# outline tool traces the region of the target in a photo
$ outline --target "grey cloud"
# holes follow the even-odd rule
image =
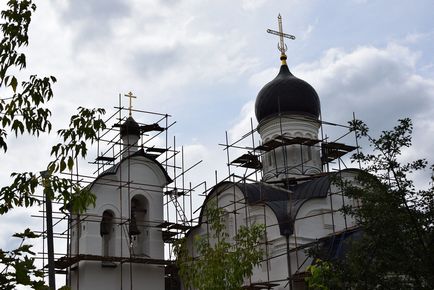
[[[179,49],[170,49],[172,50],[160,51],[155,51],[151,52],[141,51],[134,53],[130,56],[128,64],[136,73],[145,77],[151,77],[154,75],[158,75],[164,72],[169,69],[173,69],[173,67],[181,58],[183,54]]]
[[[92,19],[97,21],[103,23],[108,20],[125,16],[129,14],[130,10],[129,6],[126,3],[128,2],[121,0],[94,0],[90,1],[86,0],[74,0],[69,2],[68,9],[62,13],[65,21],[79,21],[83,20],[88,21]]]
[[[420,157],[429,156],[428,152],[432,151],[432,139],[434,119],[434,79],[418,75],[417,54],[402,46],[391,45],[385,48],[361,47],[347,53],[332,49],[316,62],[301,64],[293,69],[294,74],[310,83],[317,91],[320,97],[322,110],[322,116],[324,121],[345,125],[352,119],[352,112],[356,113],[356,118],[363,120],[368,125],[373,136],[378,136],[381,131],[391,129],[396,123],[398,119],[409,117],[413,119],[414,127],[414,150]],[[324,135],[333,140],[340,137],[348,131],[343,128],[332,126],[324,126]],[[244,114],[239,122],[240,126],[236,126],[230,131],[247,132],[249,123],[246,119],[253,114]],[[257,75],[263,84],[275,75],[268,69]],[[338,142],[350,144],[355,144],[354,135],[351,134]],[[360,143],[364,149],[368,149],[367,142]],[[249,110],[253,110],[253,106],[249,106]]]
[[[78,37],[79,42],[86,42],[101,38],[107,37],[111,35],[113,22],[121,18],[129,16],[131,8],[128,6],[127,1],[119,0],[94,0],[90,1],[86,0],[71,0],[66,7],[66,9],[62,11],[62,21],[66,24],[76,25],[79,28]]]
[[[426,79],[416,74],[414,63],[415,55],[403,47],[390,46],[384,49],[362,47],[348,54],[342,54],[330,62],[320,62],[316,68],[310,66],[310,70],[303,70],[303,66],[299,66],[306,78],[318,91],[322,104],[323,118],[330,120],[343,122],[351,118],[351,112],[355,112],[369,124],[374,127],[384,128],[384,124],[393,124],[397,119],[405,117],[417,118],[419,115],[433,110],[432,100],[434,99],[434,84],[433,80]]]

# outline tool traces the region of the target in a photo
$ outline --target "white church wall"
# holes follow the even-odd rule
[[[243,225],[257,223],[266,225],[266,235],[267,245],[265,245],[265,237],[261,246],[264,250],[264,261],[253,270],[253,276],[246,279],[245,284],[265,282],[280,284],[272,289],[286,289],[288,273],[288,254],[286,237],[281,235],[276,215],[271,208],[264,204],[248,205],[241,190],[236,186],[229,186],[218,193],[218,197],[208,198],[207,203],[218,198],[218,206],[222,208],[235,219],[227,225]],[[289,238],[288,243],[291,250],[289,254],[290,270],[293,276],[304,272],[311,263],[313,259],[308,256],[306,251],[308,247],[302,247],[320,239],[342,231],[355,225],[355,221],[349,216],[345,216],[340,210],[344,205],[355,204],[351,199],[342,196],[339,186],[332,183],[327,196],[323,198],[316,198],[308,200],[299,208],[294,225],[294,232]],[[199,227],[195,228],[189,235],[190,249],[194,249],[191,240],[197,234],[205,236],[207,232],[205,222]],[[355,172],[345,171],[340,174],[344,180],[354,182]],[[223,189],[225,185],[220,185]],[[238,214],[233,214],[234,210]]]
[[[81,215],[80,232],[76,231],[75,236],[71,238],[71,247],[74,253],[103,256],[108,253],[104,251],[105,237],[101,236],[100,229],[103,213],[108,210],[113,213],[113,226],[111,236],[108,240],[110,244],[109,256],[122,257],[138,256],[143,258],[164,259],[164,246],[161,230],[154,227],[163,221],[163,187],[166,182],[166,178],[159,166],[144,157],[137,156],[122,162],[116,173],[112,175],[108,175],[96,180],[91,189],[96,196],[96,205]],[[122,287],[129,287],[131,281],[136,285],[146,285],[146,289],[164,290],[164,268],[155,265],[110,263],[95,261],[82,261],[71,274],[72,289],[101,289],[108,290],[120,289],[122,280]],[[136,240],[132,245],[128,234],[131,202],[133,198],[141,201],[146,211],[139,212],[140,220],[138,227],[141,231]],[[78,234],[80,235],[78,244],[76,239]],[[106,283],[101,283],[102,279]]]
[[[260,246],[264,252],[264,261],[254,268],[252,276],[245,282],[246,284],[264,282],[272,280],[281,280],[286,278],[288,274],[287,271],[286,239],[281,236],[278,222],[275,214],[272,209],[265,205],[260,204],[252,206],[248,205],[241,190],[236,186],[232,186],[218,194],[218,198],[216,197],[211,198],[207,201],[207,205],[212,201],[218,200],[218,206],[235,218],[232,225],[237,227],[255,224],[262,224],[266,225],[266,233]],[[207,232],[205,217],[203,217],[202,224],[189,233],[188,246],[195,257],[198,253],[194,249],[193,244],[194,236],[198,235],[205,236]],[[295,259],[292,263],[294,268],[297,266]],[[228,232],[232,232],[229,228]],[[232,233],[236,234],[236,230]],[[267,240],[267,246],[265,243]]]
[[[129,263],[125,263],[116,267],[101,267],[101,262],[92,262],[88,261],[84,262],[80,262],[80,271],[77,280],[75,276],[71,281],[71,289],[93,290],[128,289],[131,287],[131,281],[133,281],[133,289],[152,289],[161,290],[165,289],[164,280],[164,268],[141,264],[137,264],[132,267],[131,268]],[[129,273],[132,268],[132,274]]]
[[[264,253],[264,261],[259,266],[254,269],[252,277],[250,280],[253,283],[266,282],[272,280],[282,279],[282,272],[286,267],[286,257],[279,252],[279,249],[284,242],[285,244],[285,239],[282,239],[280,232],[278,221],[275,214],[272,209],[265,205],[258,205],[256,206],[249,206],[249,218],[253,220],[254,223],[262,224],[266,225],[266,234],[260,246]]]
[[[345,215],[340,211],[345,203],[347,206],[351,201],[345,197],[343,199],[341,194],[337,192],[333,185],[330,190],[330,195],[325,198],[313,199],[306,202],[300,209],[297,215],[295,226],[295,233],[300,244],[311,242],[334,233],[342,231],[355,225],[355,221],[351,216]]]

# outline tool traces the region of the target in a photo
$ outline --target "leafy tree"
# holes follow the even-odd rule
[[[339,275],[336,274],[334,265],[328,261],[324,261],[317,259],[314,265],[308,266],[306,270],[310,275],[307,280],[309,289],[320,290],[338,289],[342,287],[342,283],[340,279]]]
[[[402,163],[402,150],[411,146],[412,123],[410,119],[401,119],[392,131],[383,131],[378,139],[370,137],[367,126],[361,121],[351,122],[352,129],[361,137],[368,138],[373,153],[360,153],[353,155],[352,160],[363,162],[365,171],[358,175],[355,183],[342,183],[344,194],[360,201],[360,206],[356,207],[348,206],[342,210],[346,213],[354,216],[361,229],[363,234],[361,239],[349,242],[349,251],[343,260],[320,262],[309,269],[333,279],[324,279],[322,285],[329,288],[318,288],[312,287],[312,289],[434,289],[434,180],[432,175],[426,188],[416,187],[411,177],[428,167],[428,161],[423,159]],[[309,286],[313,281],[313,275],[308,280]],[[329,271],[331,266],[334,271]]]
[[[189,249],[185,238],[175,244],[175,254],[177,258],[177,265],[179,269],[179,274],[185,287],[190,287],[201,290],[236,290],[240,289],[245,278],[251,275],[254,267],[260,263],[263,257],[263,252],[258,245],[265,232],[264,224],[255,224],[249,227],[241,226],[232,241],[230,239],[225,227],[223,209],[219,208],[214,204],[210,203],[206,209],[205,215],[209,230],[209,234],[202,236],[198,235],[194,237],[194,246],[197,256],[193,256]]]
[[[26,133],[37,136],[44,133],[50,133],[52,126],[50,120],[51,112],[45,105],[53,98],[52,84],[56,82],[56,78],[52,76],[40,78],[36,75],[31,75],[29,79],[20,81],[13,73],[26,68],[26,55],[20,51],[28,44],[28,31],[32,15],[36,9],[36,5],[30,0],[8,0],[6,9],[0,12],[3,21],[0,25],[3,37],[0,43],[0,88],[4,93],[10,95],[0,99],[0,149],[7,153],[7,140],[10,133],[20,136]],[[42,177],[40,173],[29,172],[17,173],[12,173],[13,183],[0,189],[0,216],[17,207],[29,207],[40,203],[40,199],[35,196],[37,190],[43,187],[46,198],[71,205],[73,211],[80,212],[95,201],[95,196],[79,184],[72,181],[68,178],[62,178],[59,174],[73,169],[77,158],[87,156],[87,143],[95,141],[99,131],[104,130],[106,126],[100,116],[105,113],[103,109],[88,109],[79,107],[76,115],[71,117],[69,127],[58,131],[61,142],[53,146],[51,152],[52,159],[46,166],[47,175]],[[34,263],[35,259],[28,240],[38,237],[30,230],[13,235],[23,240],[17,249],[7,251],[0,249],[0,281],[1,289],[14,289],[19,285],[25,285],[37,289],[46,289],[42,270],[37,268]]]

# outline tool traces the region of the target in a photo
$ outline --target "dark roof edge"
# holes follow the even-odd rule
[[[97,176],[90,186],[92,186],[99,178],[110,175],[115,175],[118,171],[121,164],[126,161],[133,157],[145,157],[147,160],[152,162],[158,166],[159,168],[163,173],[166,179],[166,184],[170,184],[173,181],[163,166],[157,161],[147,156],[147,155],[142,148],[134,153],[126,157],[121,159],[121,161],[114,165]]]
[[[222,181],[215,185],[214,187],[206,197],[202,205],[199,216],[198,223],[198,224],[190,229],[186,234],[186,236],[187,236],[196,229],[199,228],[202,223],[203,211],[205,207],[209,200],[210,199],[214,196],[216,192],[218,193],[223,191],[234,186],[235,186],[240,189],[240,190],[243,194],[247,202],[249,201],[249,200],[243,187],[243,183],[238,183],[227,181]],[[278,217],[276,210],[266,201],[261,201],[256,204],[261,204],[265,205],[273,211],[273,212],[276,216],[277,219]],[[275,186],[266,183],[260,182],[257,183],[262,183],[264,186],[273,187]],[[276,188],[276,189],[284,191],[289,191],[283,188]],[[226,186],[223,189],[222,186]],[[280,221],[279,223],[279,229],[280,227]],[[253,204],[248,204],[251,205]],[[281,232],[282,234],[282,229]]]
[[[203,210],[209,199],[213,197],[217,191],[221,192],[233,186],[238,187],[245,197],[246,201],[248,201],[246,194],[243,189],[242,183],[236,183],[227,181],[223,181],[214,186],[214,187],[206,197],[203,203],[199,216],[199,220],[198,224],[190,229],[186,234],[187,236],[196,229],[200,227],[202,223]],[[259,203],[265,205],[272,210],[278,220],[279,224],[279,229],[282,236],[291,235],[293,231],[294,225],[294,219],[288,213],[286,218],[291,219],[285,222],[280,220],[277,212],[270,203],[266,201],[262,201]],[[364,172],[366,171],[356,168],[347,168],[336,172],[332,172],[325,176],[340,174],[342,172]],[[306,201],[317,198],[326,198],[324,197],[313,197],[302,201],[296,212],[295,217],[298,213],[299,209],[303,206]],[[266,183],[262,183],[263,185],[272,187],[272,185]],[[278,190],[286,191],[288,190],[282,188]],[[289,233],[286,228],[286,227],[289,227]],[[221,187],[227,185],[223,188]]]

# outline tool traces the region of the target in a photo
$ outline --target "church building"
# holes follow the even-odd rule
[[[241,225],[264,224],[266,229],[261,246],[264,251],[263,261],[254,270],[252,277],[245,277],[244,289],[305,289],[306,268],[313,263],[305,251],[314,245],[325,244],[328,257],[339,256],[340,242],[353,233],[356,225],[354,220],[340,211],[343,206],[354,205],[355,201],[343,196],[338,185],[333,182],[335,175],[349,181],[353,181],[359,169],[347,169],[329,172],[328,163],[357,148],[326,140],[319,134],[322,125],[320,98],[314,88],[308,83],[292,74],[286,62],[284,37],[294,37],[283,33],[279,15],[279,31],[268,31],[280,37],[280,70],[276,77],[264,86],[256,97],[255,110],[258,126],[254,131],[260,133],[261,143],[230,163],[255,173],[260,178],[252,178],[253,174],[242,176],[231,176],[205,191],[206,197],[198,216],[187,218],[178,199],[187,190],[176,185],[176,171],[172,174],[171,168],[177,168],[177,163],[170,167],[165,163],[176,148],[156,148],[143,141],[143,133],[166,131],[171,124],[159,125],[163,119],[151,124],[138,123],[132,116],[131,103],[128,118],[120,118],[114,129],[121,138],[110,148],[120,148],[119,154],[97,156],[97,161],[105,166],[88,186],[96,196],[96,204],[82,213],[69,213],[68,255],[56,261],[56,268],[67,273],[67,284],[72,290],[167,289],[182,289],[176,279],[173,259],[168,258],[173,240],[185,235],[190,242],[197,235],[206,235],[208,230],[203,216],[204,210],[210,202],[215,202],[225,213],[226,232],[233,238]],[[167,204],[174,204],[175,214],[165,210]],[[176,222],[169,220],[169,214],[175,216]]]
[[[320,139],[321,113],[320,99],[314,88],[308,83],[292,74],[286,62],[285,46],[283,42],[283,33],[279,31],[281,37],[280,52],[281,65],[278,75],[263,87],[256,96],[255,113],[258,123],[257,129],[263,144],[232,162],[240,166],[260,168],[262,179],[258,181],[253,181],[246,178],[218,183],[208,194],[204,203],[198,225],[187,234],[190,248],[196,235],[207,235],[208,228],[203,216],[206,206],[211,202],[224,210],[224,218],[229,238],[235,235],[240,226],[247,226],[258,223],[264,224],[266,229],[262,244],[265,256],[261,265],[254,270],[253,275],[245,280],[245,289],[305,289],[305,279],[306,269],[314,260],[305,252],[314,245],[326,245],[327,257],[339,256],[343,240],[354,233],[356,225],[354,220],[340,211],[345,205],[356,205],[354,201],[342,195],[340,188],[333,181],[336,174],[343,180],[352,182],[357,174],[358,169],[346,169],[331,173],[327,172],[326,164],[337,157],[356,149],[355,147]]]

